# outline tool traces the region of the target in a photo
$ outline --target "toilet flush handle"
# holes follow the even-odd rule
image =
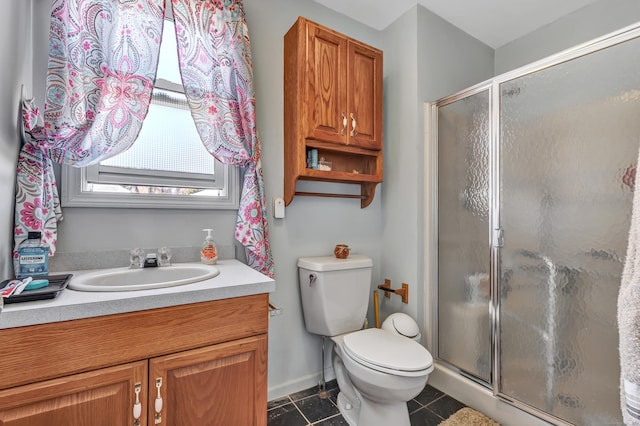
[[[316,275],[314,274],[310,274],[309,277],[309,286],[310,286],[314,283],[316,279]]]

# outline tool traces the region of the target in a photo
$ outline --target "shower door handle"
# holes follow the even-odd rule
[[[501,247],[500,248],[504,246],[504,230],[501,228],[495,228],[493,234],[493,246],[497,247]]]

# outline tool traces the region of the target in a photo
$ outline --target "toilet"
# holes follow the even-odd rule
[[[370,293],[372,261],[366,256],[352,255],[345,259],[338,259],[332,256],[320,257],[304,257],[298,259],[299,277],[305,325],[310,333],[330,337],[334,344],[332,363],[340,391],[338,395],[338,408],[350,426],[410,426],[407,401],[418,395],[425,387],[429,375],[434,369],[432,355],[418,342],[421,338],[418,326],[412,318],[402,313],[391,314],[383,323],[381,328],[363,329]]]

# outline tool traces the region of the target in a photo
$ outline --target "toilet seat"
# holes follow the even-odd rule
[[[433,359],[431,355],[422,345],[408,338],[390,333],[381,329],[373,328],[344,335],[342,340],[344,353],[356,362],[374,370],[398,376],[418,376],[429,374],[433,369]]]

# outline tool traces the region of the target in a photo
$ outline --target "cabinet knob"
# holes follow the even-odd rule
[[[354,113],[350,113],[350,117],[352,121],[351,125],[352,129],[349,136],[354,137],[357,135],[356,126],[357,125]]]
[[[342,131],[341,129],[341,134],[343,137],[346,133],[347,125],[348,121],[346,116],[344,112],[342,112],[343,126]]]

